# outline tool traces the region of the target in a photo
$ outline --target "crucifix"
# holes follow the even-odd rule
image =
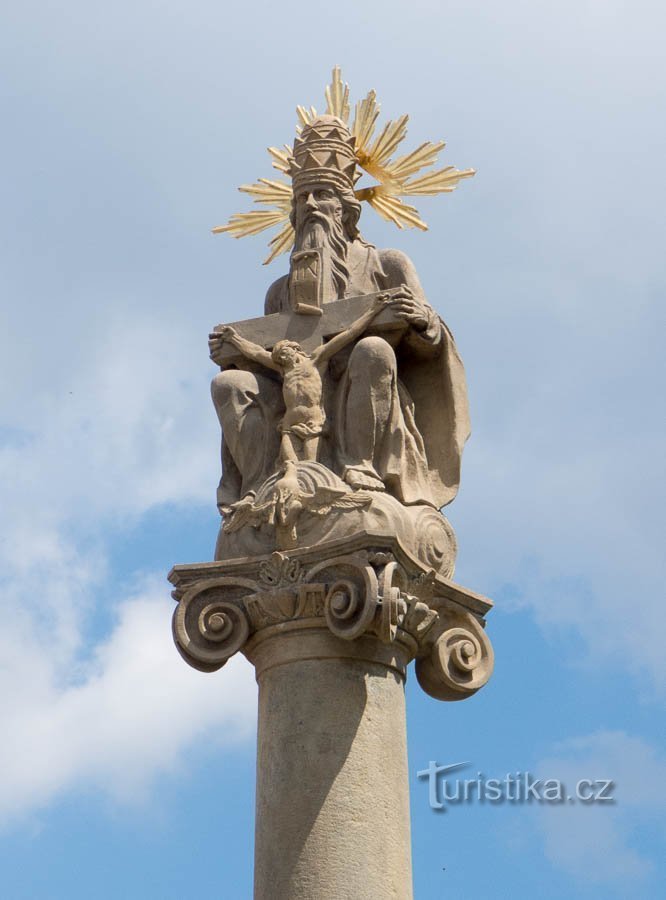
[[[315,316],[299,311],[276,313],[231,323],[235,331],[246,340],[270,350],[281,340],[297,341],[309,353],[352,325],[370,308],[377,297],[386,297],[387,307],[374,318],[367,333],[385,335],[405,332],[407,325],[405,320],[396,314],[390,306],[390,298],[399,293],[401,288],[346,298],[324,304],[319,315]],[[247,362],[242,353],[229,342],[225,342],[215,358],[221,368],[245,367]],[[217,325],[212,334],[221,333],[226,326]]]

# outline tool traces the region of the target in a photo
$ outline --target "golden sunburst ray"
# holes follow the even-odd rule
[[[277,170],[289,176],[291,155],[291,148],[287,145],[285,145],[285,150],[275,147],[269,147],[268,151],[272,158],[272,166]]]
[[[403,115],[396,120],[387,122],[367,153],[367,162],[374,167],[379,168],[383,167],[393,153],[405,137],[407,132],[406,126],[408,121],[408,115]],[[370,171],[368,165],[362,166]]]
[[[394,160],[387,164],[385,168],[391,178],[401,181],[424,168],[432,165],[437,161],[437,157],[445,145],[444,141],[434,143],[427,141],[411,152]]]
[[[293,245],[295,236],[294,230],[290,220],[286,220],[279,232],[273,237],[269,243],[271,251],[268,257],[264,260],[263,264],[268,265],[271,261],[284,252],[288,252]]]
[[[348,84],[343,84],[342,80],[340,66],[335,66],[332,72],[332,81],[330,85],[325,88],[325,95],[327,106],[326,113],[340,118],[343,122],[348,123],[350,110],[349,101],[349,88]]]
[[[300,123],[296,129],[297,133],[301,132],[302,128],[310,124],[317,116],[317,110],[312,106],[308,109],[305,107],[299,105],[296,109],[297,115]]]
[[[255,197],[255,203],[262,203],[273,204],[279,208],[284,210],[288,213],[290,211],[293,194],[292,186],[284,182],[275,181],[261,178],[256,183],[249,185],[241,185],[237,190]]]
[[[376,102],[376,92],[372,89],[364,100],[357,102],[355,109],[355,118],[351,129],[356,141],[356,151],[359,162],[366,155],[367,149],[372,138],[377,120],[380,110],[379,106]]]
[[[386,217],[390,218],[399,228],[409,227],[411,228],[415,227],[423,231],[429,230],[427,224],[421,219],[417,209],[409,204],[406,204],[396,197],[391,195],[387,195],[378,197],[374,204],[375,208]]]
[[[438,154],[445,146],[444,142],[425,142],[410,153],[391,159],[407,134],[408,115],[404,115],[386,123],[376,137],[375,132],[380,110],[375,91],[371,90],[364,99],[356,103],[353,123],[350,130],[355,139],[355,155],[358,166],[378,181],[375,186],[354,191],[357,198],[368,203],[381,217],[399,227],[427,229],[416,208],[399,200],[405,196],[430,196],[454,190],[460,181],[475,174],[473,169],[458,170],[453,166],[423,172],[436,164]],[[269,244],[271,251],[266,263],[292,248],[294,237],[290,216],[293,194],[292,185],[260,178],[255,184],[242,186],[240,190],[254,197],[254,203],[265,204],[270,208],[232,215],[227,224],[213,229],[214,233],[226,232],[238,237],[254,234],[275,226],[281,227]],[[340,67],[333,68],[331,83],[325,89],[326,111],[348,123],[350,114],[349,87],[343,82]],[[273,167],[284,175],[291,176],[292,148],[285,144],[283,149],[274,146],[268,149]],[[300,136],[303,128],[316,120],[317,112],[314,107],[297,106],[297,132]],[[361,175],[360,171],[353,176],[354,181]]]
[[[371,188],[367,188],[356,192],[357,199],[365,200],[385,220],[393,222],[400,229],[415,227],[425,231],[427,226],[420,217],[416,208],[408,204],[403,203],[398,197],[391,193],[383,185],[378,185]]]
[[[288,216],[283,210],[275,209],[255,210],[245,213],[234,214],[230,218],[228,224],[212,228],[212,233],[230,233],[236,238],[257,234],[266,229],[278,224],[282,224]]]
[[[400,196],[433,196],[443,192],[450,192],[455,189],[460,180],[471,177],[475,174],[475,169],[457,170],[453,165],[443,169],[429,172],[417,178],[403,182],[399,191]]]

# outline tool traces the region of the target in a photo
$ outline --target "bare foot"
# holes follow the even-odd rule
[[[348,466],[345,470],[343,480],[355,490],[362,489],[380,492],[385,492],[385,486],[379,475],[367,466],[359,467]]]

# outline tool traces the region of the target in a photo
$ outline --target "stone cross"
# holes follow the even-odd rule
[[[400,289],[394,289],[346,298],[325,304],[318,315],[306,314],[295,311],[286,311],[230,323],[240,336],[267,349],[271,349],[278,341],[286,339],[299,343],[307,352],[311,352],[318,346],[352,325],[369,307],[375,297],[382,295],[389,298]],[[389,305],[376,316],[368,330],[368,334],[402,333],[408,328],[406,322],[395,313]],[[219,362],[222,367],[246,365],[247,361],[241,352],[229,342],[225,342],[219,354]],[[213,332],[219,332],[224,326],[217,325]]]

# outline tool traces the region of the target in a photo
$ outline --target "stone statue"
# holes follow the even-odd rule
[[[222,473],[217,499],[222,519],[213,562],[176,565],[169,575],[177,605],[173,618],[174,643],[189,665],[212,673],[241,651],[254,666],[259,687],[254,900],[375,900],[382,897],[412,898],[404,683],[412,659],[420,686],[436,700],[460,700],[476,694],[493,672],[493,652],[483,626],[492,602],[452,581],[456,550],[455,534],[440,510],[455,498],[469,422],[463,367],[450,332],[426,299],[412,263],[401,251],[375,249],[358,232],[362,201],[399,226],[426,228],[415,209],[400,198],[451,190],[473,170],[429,170],[444,144],[427,142],[404,156],[393,156],[405,135],[406,115],[373,134],[379,110],[373,90],[358,104],[351,124],[347,89],[335,68],[324,115],[299,107],[300,129],[292,148],[270,150],[275,166],[290,182],[265,180],[240,188],[271,208],[240,214],[218,229],[240,237],[279,224],[269,259],[290,249],[289,271],[269,287],[262,316],[216,327],[209,337],[210,357],[221,368],[212,381],[212,396],[222,430]],[[371,188],[356,187],[362,170],[377,180]]]
[[[355,139],[341,118],[325,114],[308,123],[294,145],[291,164],[293,198],[290,216],[295,235],[290,272],[272,284],[266,296],[265,315],[285,313],[295,318],[313,317],[346,297],[375,296],[391,289],[392,330],[368,334],[374,307],[310,353],[315,366],[289,340],[276,341],[271,350],[257,344],[255,348],[227,326],[221,326],[210,337],[211,358],[220,364],[224,342],[234,343],[246,361],[224,369],[213,380],[212,395],[223,433],[223,473],[218,492],[218,505],[223,514],[255,497],[286,459],[317,461],[350,489],[386,493],[391,499],[374,503],[389,527],[410,531],[425,527],[434,540],[426,560],[451,575],[455,549],[451,527],[433,512],[453,500],[459,484],[461,454],[469,429],[464,371],[450,332],[427,302],[411,261],[398,250],[378,250],[361,238],[358,227],[361,207],[353,192],[356,163]],[[223,528],[218,546],[218,559],[258,549],[258,534],[250,534],[245,544],[237,540],[225,547]],[[418,537],[407,540],[418,553],[425,541]],[[357,526],[341,519],[335,533]],[[266,368],[284,374],[282,392],[279,383]],[[303,406],[297,395],[309,390],[313,395]]]

